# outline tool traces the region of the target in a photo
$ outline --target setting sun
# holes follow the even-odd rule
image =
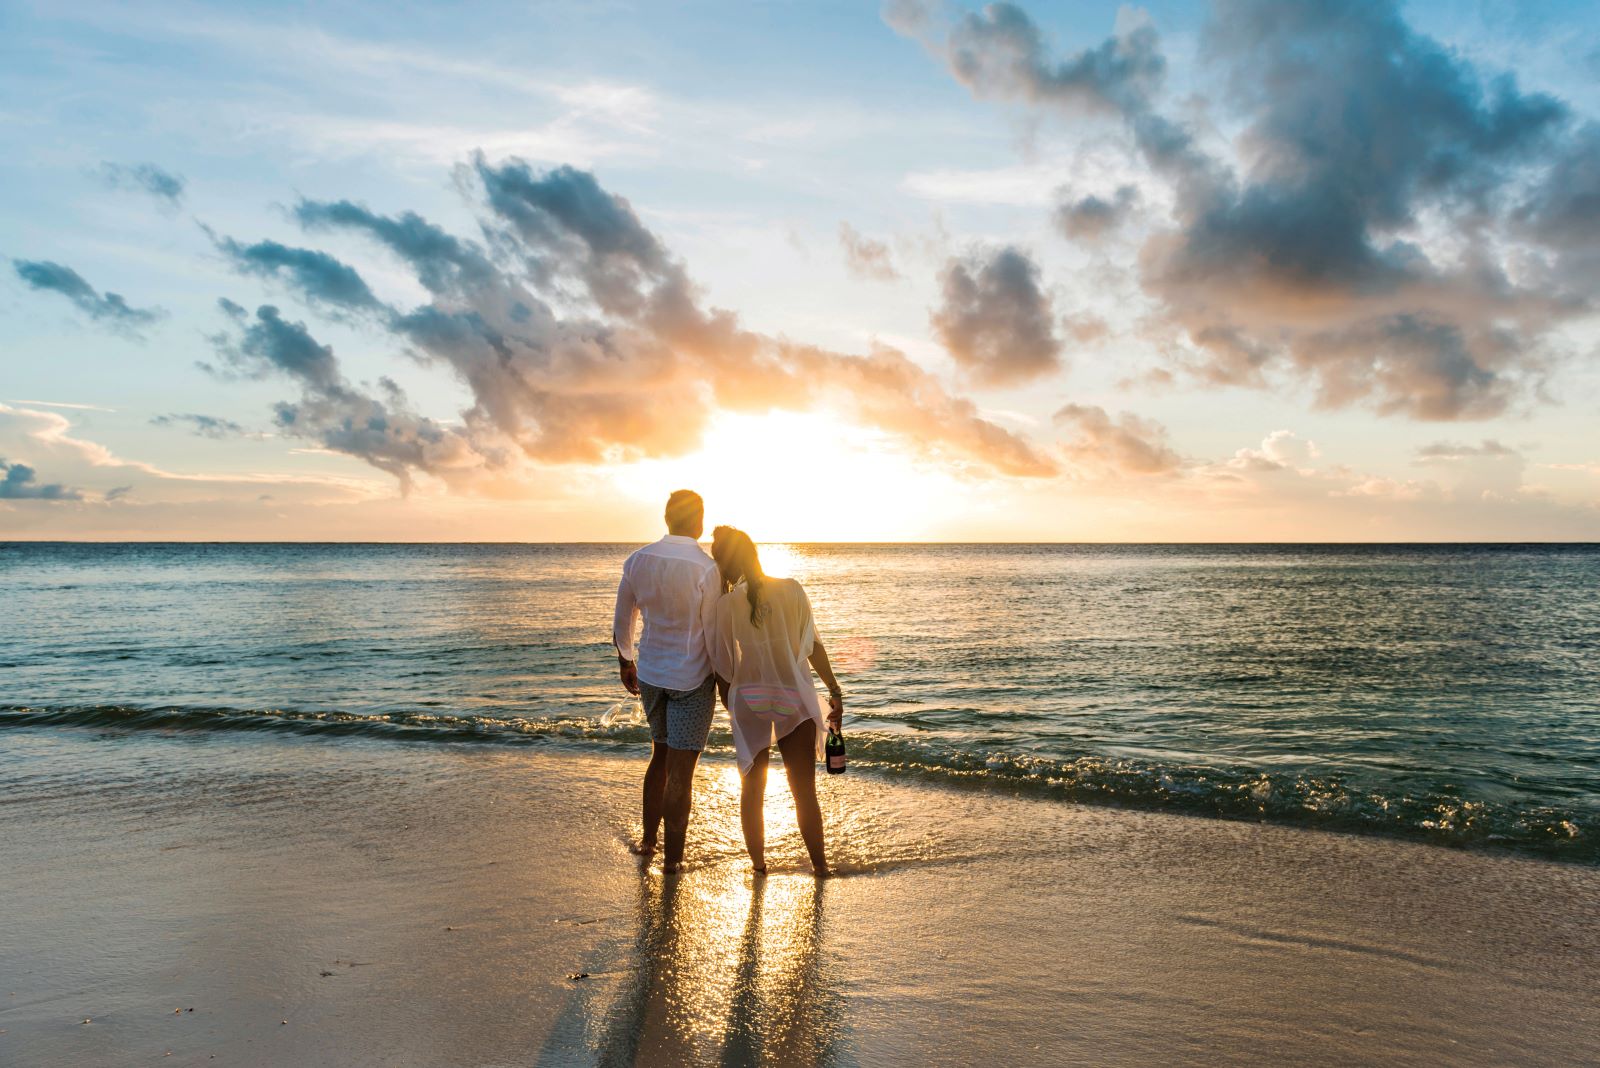
[[[694,487],[707,500],[707,527],[726,522],[743,528],[758,541],[893,541],[927,539],[961,510],[968,489],[955,476],[919,463],[885,434],[852,425],[831,414],[776,412],[759,416],[722,413],[713,420],[697,453],[677,459],[644,461],[618,470],[614,476],[618,491],[631,499],[655,499],[665,487]]]

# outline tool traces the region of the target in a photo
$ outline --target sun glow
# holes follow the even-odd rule
[[[768,769],[763,801],[765,839],[769,847],[787,851],[797,850],[803,864],[804,848],[800,838],[796,812],[781,760],[774,745]],[[728,798],[731,810],[737,819],[742,780],[737,767],[722,768],[718,790]],[[734,833],[743,834],[736,827]]]
[[[855,426],[828,414],[776,412],[758,416],[721,414],[715,418],[698,453],[677,459],[644,461],[624,467],[614,475],[620,491],[635,498],[653,498],[677,486],[696,489],[707,501],[707,528],[726,522],[744,528],[757,542],[794,541],[878,541],[915,540],[936,536],[941,526],[960,515],[972,486],[919,462],[888,435]]]

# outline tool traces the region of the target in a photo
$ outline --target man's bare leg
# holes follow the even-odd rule
[[[682,750],[669,748],[667,758],[667,779],[664,816],[665,832],[665,847],[663,871],[670,874],[678,871],[682,864],[686,840],[686,834],[691,808],[694,771],[700,755],[698,750]]]
[[[653,742],[651,757],[644,777],[643,794],[643,828],[641,840],[631,849],[636,855],[651,856],[657,848],[659,828],[662,822],[665,807],[667,780],[667,757],[669,750],[665,742]]]

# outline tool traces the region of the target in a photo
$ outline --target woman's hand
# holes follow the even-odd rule
[[[829,706],[830,710],[826,718],[830,729],[834,731],[842,731],[842,719],[843,709],[842,692],[834,691],[829,693]]]

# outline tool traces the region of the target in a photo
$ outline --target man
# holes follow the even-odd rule
[[[668,535],[632,554],[625,563],[616,601],[613,633],[622,683],[628,691],[641,697],[653,738],[652,754],[645,776],[643,796],[643,835],[635,851],[646,856],[655,852],[659,824],[665,822],[664,872],[676,872],[682,863],[695,767],[708,735],[715,704],[715,679],[711,669],[710,646],[715,627],[715,607],[722,590],[717,566],[699,545],[704,519],[702,498],[691,490],[677,490],[669,497],[665,512]],[[634,621],[642,613],[643,631],[635,653]]]

